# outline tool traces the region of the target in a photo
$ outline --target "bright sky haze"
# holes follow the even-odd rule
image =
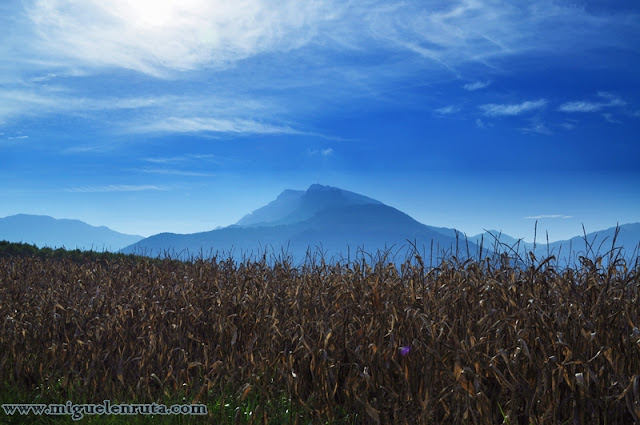
[[[592,231],[640,220],[640,2],[606,1],[378,0],[341,1],[181,0],[7,0],[0,3],[0,217],[20,213],[78,219],[126,233],[147,236],[161,232],[191,233],[228,225],[275,198],[284,189],[305,189],[313,183],[335,186],[369,196],[402,210],[424,224],[457,228],[470,236],[493,228],[531,242],[536,219],[539,239],[548,230],[551,242]]]

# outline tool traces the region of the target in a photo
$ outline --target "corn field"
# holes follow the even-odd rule
[[[611,261],[605,268],[599,260],[582,259],[579,266],[557,269],[549,259],[518,267],[504,255],[460,263],[454,258],[443,260],[435,267],[425,267],[418,255],[399,268],[382,260],[372,265],[363,261],[340,265],[311,260],[297,268],[286,262],[211,260],[92,259],[84,261],[13,256],[0,257],[0,400],[10,392],[42,397],[69,397],[76,402],[96,402],[108,399],[124,402],[151,402],[170,398],[208,404],[254,400],[251,415],[234,420],[252,423],[273,423],[279,401],[287,400],[297,413],[288,416],[289,423],[526,424],[640,424],[640,262]],[[225,421],[210,414],[209,421]]]

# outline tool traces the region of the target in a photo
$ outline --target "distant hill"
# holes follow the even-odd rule
[[[308,250],[322,250],[326,258],[355,258],[356,251],[361,250],[371,255],[392,248],[391,253],[397,254],[397,260],[403,260],[412,251],[411,244],[415,244],[421,254],[430,255],[433,246],[434,259],[445,251],[455,255],[458,241],[458,256],[466,257],[467,246],[463,238],[456,242],[456,230],[426,226],[400,211],[368,197],[334,187],[313,185],[305,191],[284,190],[274,201],[244,217],[234,225],[221,229],[187,235],[164,233],[144,239],[124,249],[124,253],[135,253],[153,256],[168,254],[176,256],[206,255],[217,252],[232,253],[234,257],[260,254],[266,249],[276,254],[286,251],[296,261],[303,261]],[[478,247],[469,242],[469,253],[476,256]]]
[[[524,242],[513,237],[496,230],[490,230],[468,238],[472,241],[477,244],[482,243],[486,247],[493,248],[495,243],[501,246],[508,245],[509,247],[513,247],[514,249],[519,246],[522,250],[526,246],[528,250],[528,244]]]
[[[574,254],[593,258],[595,254],[603,255],[612,249],[616,227],[612,227],[607,229],[593,232],[586,234],[586,241],[590,247],[586,245],[584,235],[575,237],[568,240],[554,242],[549,244],[549,250],[554,255],[559,255],[562,257],[568,255],[570,247]],[[637,249],[640,244],[640,223],[632,223],[619,225],[619,232],[615,242],[615,248],[624,248],[625,253],[630,256]],[[540,253],[546,254],[547,250],[546,243],[536,248],[536,254]]]
[[[0,240],[5,240],[11,242],[21,242],[33,244],[39,247],[43,247],[75,249],[103,251],[117,251],[142,239],[142,236],[119,233],[103,226],[99,227],[92,226],[79,220],[63,219],[56,219],[48,216],[19,214],[11,216],[0,218]]]
[[[81,221],[23,214],[0,218],[0,241],[23,242],[42,247],[106,251],[140,254],[154,257],[168,255],[183,258],[202,255],[207,257],[213,254],[231,254],[235,258],[254,257],[267,251],[274,256],[285,252],[297,262],[304,261],[309,250],[314,254],[321,250],[326,260],[344,258],[354,259],[358,251],[373,255],[389,250],[398,264],[412,254],[414,244],[427,263],[432,254],[435,262],[444,255],[454,255],[463,260],[468,254],[477,258],[482,242],[483,256],[490,255],[497,245],[498,252],[516,250],[525,260],[533,245],[493,230],[467,238],[456,229],[429,226],[418,222],[406,214],[377,200],[347,190],[315,184],[304,190],[285,190],[272,202],[243,217],[234,225],[194,234],[161,233],[147,238],[119,233],[103,226],[95,227]],[[585,236],[591,248],[586,247],[584,235],[547,244],[540,241],[536,244],[535,255],[539,260],[550,254],[557,257],[562,266],[567,262],[576,264],[579,256],[593,257],[597,254],[602,255],[611,249],[616,227],[590,233]],[[640,249],[640,223],[621,224],[615,246],[624,248],[624,255],[629,258]]]
[[[391,248],[391,254],[396,254],[396,259],[403,260],[410,254],[414,243],[421,255],[431,256],[433,247],[434,260],[446,253],[464,259],[468,255],[477,256],[482,243],[483,255],[488,255],[495,250],[514,254],[514,250],[525,260],[534,245],[494,230],[467,238],[456,229],[429,226],[418,222],[406,214],[377,200],[342,189],[314,184],[306,190],[285,190],[275,200],[240,219],[235,225],[195,234],[180,234],[164,233],[141,240],[125,248],[122,252],[156,256],[170,255],[175,257],[206,256],[217,253],[232,254],[235,258],[261,254],[266,250],[275,255],[285,252],[298,261],[303,261],[307,252],[321,250],[327,259],[353,257],[360,250],[372,255]],[[565,259],[575,262],[577,256],[586,254],[583,236],[577,236],[571,240],[554,242],[548,246],[540,240],[536,245],[535,254],[538,259],[546,258],[547,254],[555,255],[562,265]],[[640,242],[640,223],[621,225],[616,247],[623,247],[630,256]],[[611,248],[615,227],[587,234],[587,239],[593,246],[593,250],[602,254]]]
[[[616,227],[587,233],[585,243],[585,235],[577,236],[570,239],[553,242],[547,246],[545,241],[539,240],[536,244],[534,253],[540,259],[552,254],[562,261],[570,259],[575,262],[577,257],[582,256],[593,258],[598,255],[605,255],[613,246]],[[502,249],[497,251],[510,251],[507,245],[522,254],[534,250],[534,243],[527,243],[496,231],[490,231],[468,238],[479,245],[482,237],[484,246],[493,250],[495,239],[492,235],[496,236]],[[618,234],[615,240],[615,247],[620,248],[627,258],[640,251],[640,223],[620,224]]]

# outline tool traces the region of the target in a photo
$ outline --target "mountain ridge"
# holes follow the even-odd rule
[[[435,249],[453,251],[458,242],[455,229],[436,228],[420,223],[408,215],[375,199],[339,188],[314,184],[305,191],[285,190],[275,200],[245,216],[234,225],[221,229],[187,235],[170,234],[154,235],[124,249],[124,253],[144,253],[152,255],[163,255],[168,249],[179,255],[213,251],[231,252],[234,248],[242,253],[255,254],[270,246],[275,253],[287,248],[296,260],[302,260],[310,249],[320,249],[330,257],[341,257],[357,250],[363,250],[371,254],[386,251],[393,247],[401,257],[408,255],[415,244],[417,249],[430,249],[432,240]],[[474,253],[478,247],[471,242],[470,251]]]
[[[383,203],[371,198],[349,191],[329,186],[313,184],[305,191],[286,189],[272,201],[266,205],[241,218],[235,225],[250,226],[292,224],[310,218],[315,214],[323,210],[338,206],[369,204],[375,205]]]
[[[491,230],[469,237],[457,229],[424,225],[403,212],[372,198],[342,189],[315,184],[304,190],[285,189],[274,200],[246,215],[232,225],[192,234],[160,233],[147,238],[116,232],[105,226],[93,226],[76,219],[56,219],[52,217],[21,214],[0,218],[0,240],[33,243],[40,246],[109,250],[153,256],[173,255],[182,257],[208,255],[218,252],[252,255],[261,254],[268,250],[275,254],[289,250],[291,255],[299,260],[305,257],[309,250],[320,249],[329,256],[338,258],[360,249],[370,254],[390,250],[402,257],[412,254],[414,247],[424,254],[433,248],[436,255],[447,253],[462,257],[468,254],[473,256],[481,250],[488,254],[494,249],[511,252],[515,249],[521,254],[532,250],[538,259],[551,255],[576,259],[580,255],[604,254],[611,246],[617,227],[612,227],[587,234],[586,238],[592,249],[585,245],[584,235],[547,244],[538,242],[536,246],[495,230]],[[640,246],[640,222],[619,225],[616,247],[622,246],[630,254]]]
[[[261,253],[269,247],[275,253],[287,248],[293,256],[299,260],[305,256],[309,249],[320,249],[331,257],[341,257],[356,250],[363,250],[369,253],[384,252],[393,247],[401,257],[409,255],[416,249],[425,253],[433,248],[437,256],[446,253],[462,258],[480,253],[481,247],[483,255],[495,248],[501,251],[517,249],[519,254],[533,250],[534,245],[497,231],[491,231],[470,237],[456,229],[430,226],[420,223],[405,213],[374,199],[342,189],[314,184],[305,191],[287,189],[280,193],[275,200],[243,217],[235,224],[221,229],[184,235],[165,233],[148,237],[122,250],[126,253],[145,253],[149,255],[162,255],[171,250],[177,255],[222,252],[226,253],[237,252],[248,255]],[[575,249],[582,237],[577,236],[571,240],[559,241],[549,244],[536,244],[535,254],[540,258],[548,254],[559,255],[568,243]],[[640,225],[632,224],[622,225],[618,241],[626,246],[636,246],[640,240]],[[611,238],[616,227],[588,234],[587,238],[598,239]]]
[[[533,252],[538,259],[554,255],[562,266],[570,262],[575,264],[580,256],[591,258],[601,256],[606,259],[609,252],[615,247],[614,255],[623,253],[623,257],[628,259],[640,253],[640,222],[623,224],[573,237],[568,239],[551,242],[547,244],[546,241],[527,242],[496,231],[487,231],[469,238],[473,243],[481,244],[481,237],[484,246],[492,247],[497,245],[510,253],[512,249],[521,254],[525,252]]]
[[[139,235],[129,235],[115,231],[105,226],[93,226],[76,219],[59,219],[45,215],[17,214],[0,218],[0,240],[6,240],[10,242],[19,242],[30,243],[40,247],[44,247],[91,250],[118,251],[144,238]]]

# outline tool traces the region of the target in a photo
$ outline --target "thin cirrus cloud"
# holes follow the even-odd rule
[[[89,66],[116,66],[156,76],[164,76],[166,70],[188,71],[205,66],[223,67],[256,54],[266,52],[288,51],[306,43],[311,38],[318,23],[332,15],[331,10],[327,10],[328,2],[297,2],[293,0],[285,0],[275,7],[258,0],[235,2],[196,0],[173,1],[169,0],[109,0],[36,0],[27,8],[29,17],[36,29],[44,48],[58,56],[70,58]]]
[[[152,174],[169,175],[189,177],[213,177],[215,174],[202,172],[186,170],[175,169],[163,168],[144,168],[137,171],[144,173]]]
[[[62,106],[53,99],[48,97],[44,94],[37,93],[31,90],[6,89],[0,88],[0,124],[4,121],[8,121],[14,117],[26,114],[31,114],[35,111],[42,111],[65,108],[67,106]]]
[[[603,113],[602,115],[605,119],[608,122],[614,124],[620,124],[621,122],[613,117],[613,114],[609,113]]]
[[[456,68],[467,62],[491,64],[492,59],[533,51],[545,50],[558,53],[575,50],[574,36],[604,46],[619,45],[625,41],[619,32],[606,32],[601,30],[613,24],[634,31],[634,16],[593,16],[584,9],[567,3],[553,3],[537,0],[524,4],[495,2],[487,0],[430,1],[410,1],[392,4],[384,1],[344,2],[325,0],[310,2],[283,0],[276,5],[262,0],[231,2],[204,0],[185,0],[178,2],[170,0],[27,0],[27,14],[37,36],[35,43],[40,50],[63,64],[71,60],[81,67],[121,67],[164,78],[173,71],[187,71],[208,68],[226,68],[240,61],[260,54],[289,52],[306,47],[322,47],[324,52],[349,50],[370,51],[383,47],[422,57],[429,63],[457,72]],[[489,82],[479,81],[467,85],[466,90],[476,90],[485,87]],[[542,32],[551,34],[543,39],[538,36]],[[549,28],[566,30],[549,32]],[[601,34],[597,37],[586,37],[593,34]]]
[[[525,219],[568,219],[573,218],[573,216],[557,214],[552,214],[550,215],[539,215],[522,217]]]
[[[167,190],[165,187],[156,185],[108,185],[104,186],[91,186],[75,187],[66,189],[67,192],[82,193],[92,193],[115,192],[129,192],[152,191],[162,191]]]
[[[485,116],[491,117],[506,116],[515,116],[534,111],[545,107],[548,102],[544,99],[540,99],[533,101],[527,101],[516,104],[485,104],[479,106]]]
[[[558,110],[562,112],[567,112],[571,113],[576,112],[596,112],[600,110],[604,107],[602,104],[590,102],[582,101],[577,101],[573,102],[568,102],[561,105]]]
[[[459,1],[434,1],[414,2],[410,1],[389,5],[382,2],[371,2],[372,6],[364,15],[376,40],[382,40],[421,57],[428,63],[434,64],[450,71],[459,77],[462,66],[469,63],[486,65],[490,68],[500,68],[499,59],[535,52],[544,52],[551,55],[574,54],[578,51],[587,52],[592,46],[608,46],[629,47],[625,35],[638,34],[637,13],[597,15],[575,2],[535,0],[527,2],[501,2],[489,0],[463,0]],[[481,88],[487,81],[480,81],[468,84],[468,89]],[[577,45],[575,41],[577,35],[588,42]],[[602,32],[603,28],[615,28],[616,31]]]
[[[304,134],[304,132],[289,127],[270,124],[248,119],[224,119],[201,117],[182,118],[174,117],[132,127],[133,131],[144,133],[200,133],[204,132],[217,133],[256,134]]]
[[[157,109],[175,103],[175,97],[156,96],[109,98],[98,98],[79,96],[60,87],[30,87],[15,89],[0,89],[0,120],[7,120],[15,116],[53,114],[57,113],[70,114],[83,114],[89,111],[93,112],[121,110],[132,110],[136,111],[153,108]]]
[[[487,87],[493,82],[489,81],[475,81],[477,82],[469,83],[464,85],[463,88],[468,91],[474,91],[482,89]]]
[[[453,105],[449,105],[449,106],[442,107],[435,110],[436,113],[440,115],[447,115],[456,113],[460,111],[459,107]]]
[[[167,157],[151,157],[143,158],[144,161],[156,164],[160,164],[183,163],[189,161],[200,161],[217,162],[217,155],[209,154],[186,154],[182,155]]]
[[[4,85],[11,90],[0,93],[0,124],[27,115],[50,114],[87,115],[87,111],[128,110],[127,116],[117,115],[111,128],[132,133],[310,134],[306,128],[292,128],[288,122],[304,123],[291,100],[301,87],[319,109],[328,91],[349,98],[356,86],[348,79],[361,76],[367,89],[392,84],[420,71],[427,80],[441,70],[458,76],[465,65],[498,67],[502,59],[532,52],[546,52],[558,55],[592,50],[596,47],[627,47],[626,33],[637,33],[636,14],[594,14],[570,3],[536,0],[526,3],[498,3],[491,0],[413,1],[391,3],[380,0],[357,2],[284,0],[275,5],[263,0],[228,2],[220,0],[109,0],[23,0],[25,28],[16,28],[20,42],[7,51],[20,51],[21,58],[15,66],[18,72],[31,76],[32,87]],[[201,70],[211,75],[233,69],[218,88],[202,80],[202,91],[183,94],[178,84],[163,86],[151,96],[143,88],[137,96],[114,98],[73,86],[79,75],[89,77],[117,69],[131,70],[174,83],[184,78],[202,78]],[[517,115],[545,106],[542,100],[512,105],[489,104],[480,106],[486,117]],[[245,62],[254,57],[268,59],[277,55],[279,65],[248,79]],[[470,79],[463,89],[470,91],[485,89],[492,81]],[[434,111],[442,116],[460,111],[455,106],[445,106]],[[279,88],[270,98],[252,87]],[[48,92],[43,86],[52,86],[54,81],[61,85],[61,92]],[[285,79],[281,70],[301,66],[302,72],[287,73]],[[370,67],[373,58],[388,65],[384,67]],[[325,76],[337,67],[341,70],[333,79]],[[15,55],[3,55],[0,48],[0,57],[9,63]],[[576,37],[587,41],[577,47],[573,41]],[[314,135],[332,140],[338,137]],[[575,110],[589,107],[572,105]],[[615,26],[616,31],[602,31]]]
[[[223,106],[224,98],[212,97],[205,98],[182,96],[148,96],[113,98],[114,97],[100,98],[82,97],[73,92],[62,90],[28,88],[16,90],[4,90],[0,89],[0,122],[19,116],[59,114],[84,116],[90,113],[94,114],[115,111],[128,112],[113,128],[125,133],[205,133],[254,134],[286,134],[309,135],[331,139],[330,136],[309,133],[279,123],[277,115],[258,100],[240,99],[232,99]],[[203,109],[213,111],[214,117],[189,116],[175,116],[176,113],[188,115],[189,112]],[[277,107],[273,105],[272,110],[278,111]]]
[[[598,96],[606,101],[602,102],[584,101],[577,101],[567,102],[559,106],[558,110],[562,112],[571,113],[579,113],[598,112],[606,108],[617,107],[626,105],[626,102],[620,98],[608,92],[599,92]]]
[[[552,133],[545,123],[538,120],[532,120],[529,126],[525,127],[521,129],[523,132],[544,135],[551,135]]]
[[[483,121],[481,119],[477,118],[475,121],[475,124],[477,128],[481,129],[485,129],[487,126],[487,124]]]
[[[332,148],[325,148],[327,149],[312,150],[309,152],[311,156],[312,155],[318,155],[324,157],[328,157],[332,155],[333,155],[334,151]]]

